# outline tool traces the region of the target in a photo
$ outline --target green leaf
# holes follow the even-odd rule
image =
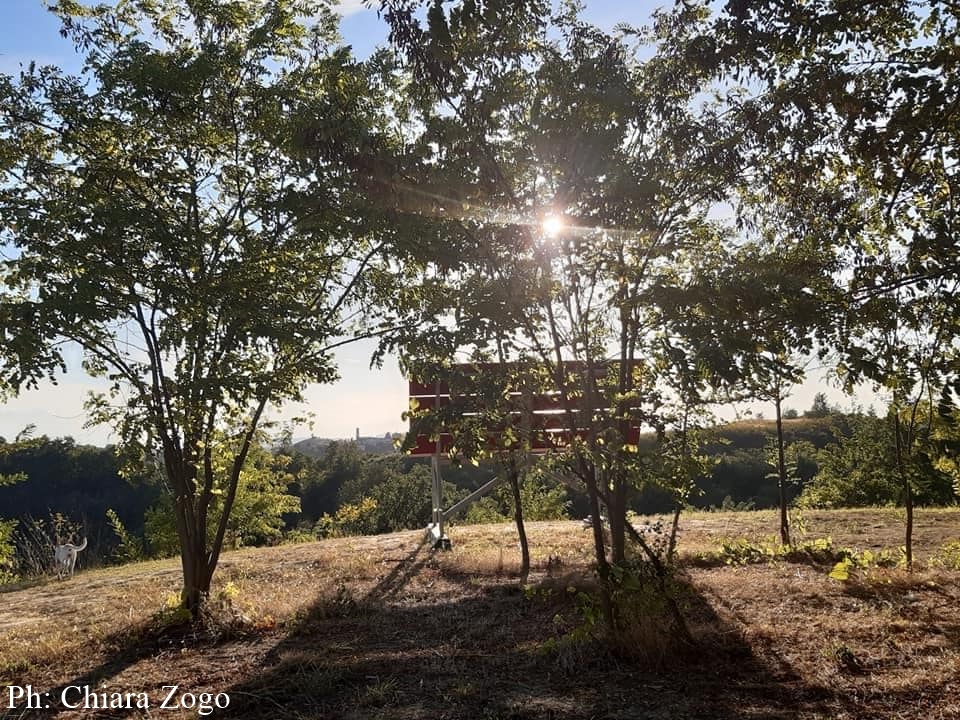
[[[845,581],[849,579],[850,575],[850,571],[853,565],[851,561],[847,558],[845,558],[837,563],[829,574],[830,578],[840,581]]]

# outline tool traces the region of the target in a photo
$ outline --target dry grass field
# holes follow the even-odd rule
[[[625,718],[960,718],[960,573],[936,565],[941,546],[960,538],[960,511],[919,511],[916,531],[918,566],[914,571],[871,567],[841,581],[827,577],[833,563],[806,557],[727,566],[716,554],[722,543],[771,547],[776,521],[773,512],[694,514],[682,521],[677,594],[696,640],[695,647],[670,646],[657,627],[636,627],[637,652],[611,652],[593,642],[582,612],[583,590],[591,587],[589,535],[578,522],[534,523],[529,527],[535,566],[527,590],[518,587],[516,533],[511,525],[452,527],[453,551],[433,553],[422,542],[422,531],[232,552],[221,560],[208,628],[201,636],[175,624],[165,603],[178,592],[179,566],[175,560],[80,572],[73,578],[0,592],[0,718],[198,717],[198,707],[182,708],[208,693],[230,703],[209,717],[427,720],[487,718],[503,720]],[[834,546],[895,553],[902,542],[902,516],[895,509],[807,513],[805,540],[830,537]],[[132,693],[150,708],[64,707],[79,704],[83,686],[98,694]],[[44,708],[27,710],[23,699],[10,708],[10,693],[29,684]],[[175,686],[181,708],[161,707],[166,686]]]

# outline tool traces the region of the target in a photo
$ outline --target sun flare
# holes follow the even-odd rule
[[[549,237],[556,237],[564,229],[565,225],[562,215],[550,214],[544,217],[541,224],[543,232]]]

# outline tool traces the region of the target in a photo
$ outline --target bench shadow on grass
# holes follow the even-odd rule
[[[679,591],[698,646],[677,658],[653,663],[611,654],[588,642],[573,642],[568,632],[583,621],[573,584],[589,584],[582,574],[544,578],[525,591],[495,568],[477,571],[446,567],[445,559],[422,547],[411,552],[363,598],[320,598],[267,656],[260,673],[224,690],[231,698],[230,718],[336,718],[340,720],[453,718],[499,720],[575,720],[590,718],[793,718],[801,706],[818,713],[835,700],[831,690],[803,686],[785,667],[772,668],[757,660],[734,628],[727,626],[690,584],[682,583]],[[431,596],[431,586],[446,588]]]
[[[91,692],[104,692],[103,685],[107,684],[106,692],[126,691],[109,683],[111,679],[140,662],[168,651],[205,645],[217,644],[217,640],[207,637],[198,637],[188,623],[166,622],[161,618],[154,617],[134,626],[129,626],[100,640],[103,646],[112,649],[104,661],[85,672],[55,686],[45,687],[31,685],[28,680],[9,678],[37,695],[28,703],[25,698],[11,702],[10,685],[4,688],[3,701],[0,705],[0,720],[36,718],[53,718],[62,714],[79,712],[98,717],[135,717],[144,715],[144,711],[133,708],[77,708],[63,706],[63,692],[69,688],[71,704],[80,703],[84,687],[89,687]],[[408,555],[399,559],[392,571],[379,581],[370,595],[387,600],[400,592],[411,577],[415,576],[432,557],[427,545],[421,545]],[[338,617],[355,615],[358,605],[342,596],[317,602],[312,610],[295,627],[289,638],[306,635],[321,616],[331,623]],[[150,697],[151,706],[156,707],[158,698]]]

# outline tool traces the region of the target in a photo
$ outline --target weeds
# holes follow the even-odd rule
[[[16,549],[14,557],[14,569],[12,573],[22,578],[45,576],[52,566],[54,546],[71,540],[79,541],[83,534],[82,525],[70,520],[59,513],[54,513],[45,519],[28,518],[20,522],[13,534],[13,543]]]
[[[954,540],[940,546],[928,563],[931,567],[952,570],[960,570],[960,540]]]
[[[691,646],[691,640],[685,624],[677,626],[674,596],[679,588],[671,568],[667,588],[661,588],[656,569],[647,562],[637,562],[624,566],[611,566],[611,597],[616,624],[615,632],[610,632],[602,607],[599,588],[569,584],[562,590],[547,586],[525,588],[524,595],[528,600],[563,603],[570,612],[565,614],[563,608],[554,615],[553,624],[559,635],[544,642],[543,651],[554,659],[559,669],[566,673],[573,673],[599,661],[625,661],[639,664],[647,669],[661,670],[686,655]]]
[[[718,565],[741,566],[779,561],[797,563],[827,564],[837,562],[854,552],[844,548],[836,548],[831,537],[819,538],[789,545],[770,539],[758,542],[739,537],[721,540],[716,551],[698,553],[694,559],[694,565],[707,566]]]
[[[862,551],[847,547],[835,547],[830,537],[824,537],[787,546],[772,540],[757,543],[743,538],[736,538],[721,541],[719,549],[713,553],[701,553],[694,559],[697,565],[721,565],[740,566],[780,561],[794,563],[807,563],[815,565],[833,565],[828,577],[841,581],[847,581],[854,571],[867,572],[873,568],[891,568],[902,567],[905,562],[904,552],[885,549],[875,552],[868,549]],[[957,559],[960,560],[960,543],[957,543]]]
[[[863,669],[863,662],[853,650],[846,644],[842,642],[834,642],[827,651],[823,654],[835,663],[839,669],[854,672],[861,672]]]
[[[842,556],[837,562],[829,574],[830,578],[841,581],[849,580],[852,572],[858,571],[865,576],[872,568],[894,568],[906,566],[906,558],[905,549],[901,548],[897,554],[887,550],[882,550],[876,553],[870,550],[858,551],[848,549],[842,550]]]
[[[759,544],[750,541],[745,538],[735,538],[721,541],[720,546],[714,558],[722,564],[735,566],[753,564],[764,562],[774,559],[777,553],[776,546],[767,543]],[[706,560],[711,559],[705,553],[702,559]]]
[[[144,551],[142,539],[128,531],[117,514],[113,509],[108,508],[106,514],[108,522],[117,540],[118,544],[113,553],[113,559],[119,564],[125,564],[138,562],[144,559]]]
[[[394,703],[399,697],[399,682],[394,678],[389,678],[381,681],[379,678],[374,678],[374,682],[358,691],[357,704],[362,707],[384,707]]]

